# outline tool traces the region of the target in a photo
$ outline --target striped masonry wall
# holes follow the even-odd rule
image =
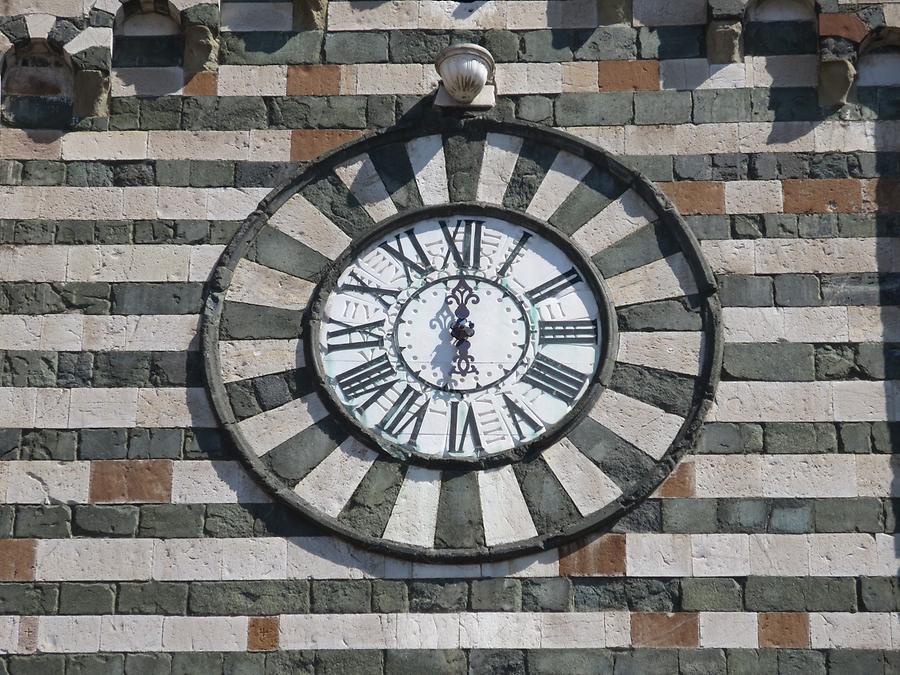
[[[0,674],[359,673],[900,673],[900,543],[897,523],[900,483],[900,55],[888,47],[863,55],[851,101],[835,111],[818,107],[819,42],[816,19],[804,1],[766,0],[743,24],[744,58],[740,63],[710,64],[706,36],[713,0],[446,0],[331,1],[322,28],[297,28],[294,3],[221,1],[217,70],[185,75],[175,2],[149,14],[119,15],[114,30],[108,124],[71,130],[0,128]],[[695,234],[719,284],[725,345],[721,380],[700,441],[657,490],[608,530],[553,550],[512,560],[466,565],[428,564],[365,551],[298,517],[256,484],[222,434],[205,391],[198,330],[209,274],[243,219],[282,180],[337,145],[433,114],[426,98],[437,84],[433,58],[453,40],[486,45],[497,59],[498,104],[486,116],[556,127],[597,144],[649,178],[673,201]],[[692,343],[690,306],[663,294],[657,302],[619,309],[620,361],[692,374],[676,348]],[[238,356],[227,376],[232,383],[293,368],[296,345],[236,337],[222,346]],[[8,0],[0,4],[0,23],[69,16],[87,25],[92,7],[118,15],[116,3]],[[840,2],[819,2],[821,15],[860,16],[867,26],[900,27],[900,2]],[[501,191],[515,164],[482,169]],[[391,209],[400,195],[388,194],[370,210]],[[409,177],[427,191],[424,169]],[[538,166],[538,185],[551,172]]]

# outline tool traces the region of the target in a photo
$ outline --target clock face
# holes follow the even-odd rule
[[[366,547],[418,561],[481,562],[543,551],[613,523],[654,491],[692,444],[714,395],[722,349],[716,282],[695,239],[661,192],[600,150],[570,136],[538,127],[472,118],[394,129],[350,144],[310,165],[265,198],[237,231],[209,279],[203,333],[206,386],[228,446],[272,497],[304,518]]]
[[[462,460],[483,459],[536,441],[558,425],[590,390],[604,349],[605,335],[600,308],[604,303],[595,277],[582,257],[562,241],[553,242],[533,228],[492,217],[452,212],[380,232],[376,239],[348,260],[325,300],[324,310],[314,323],[316,360],[330,394],[353,421],[381,442],[401,452],[424,457]]]

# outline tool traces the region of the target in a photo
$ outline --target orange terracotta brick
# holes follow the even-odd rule
[[[712,215],[725,213],[725,200],[724,185],[719,182],[695,181],[682,181],[678,182],[661,183],[657,184],[673,202],[682,215]]]
[[[0,540],[0,581],[30,581],[34,579],[35,554],[36,544],[35,540],[19,539],[11,539],[9,540]]]
[[[171,501],[172,479],[172,462],[168,460],[104,460],[91,462],[90,501],[94,503],[165,503]]]
[[[364,132],[353,130],[293,130],[291,138],[291,161],[312,161],[324,153],[342,144],[360,137]]]
[[[598,63],[598,78],[600,91],[654,91],[660,89],[659,61],[647,60],[638,60],[636,61],[602,61]]]
[[[895,213],[900,212],[900,179],[893,179],[882,178],[863,181],[863,189],[864,211],[871,213]]]
[[[863,22],[856,14],[843,13],[841,14],[821,14],[819,17],[819,33],[820,37],[842,37],[854,42],[859,43],[865,38],[869,31],[868,27]]]
[[[340,94],[341,70],[339,65],[297,65],[288,67],[287,78],[287,96],[302,96],[306,95],[317,96],[336,95]]]
[[[694,613],[681,612],[672,614],[660,613],[633,613],[631,619],[631,631],[632,643],[634,647],[688,648],[695,648],[699,646],[699,621],[698,614]]]
[[[262,651],[274,651],[278,649],[279,643],[279,619],[276,615],[275,617],[250,617],[248,627],[248,650],[257,652]]]
[[[773,647],[780,648],[808,648],[810,644],[809,615],[805,613],[784,612],[786,613],[759,613],[758,618],[758,641],[761,648]]]
[[[38,636],[40,617],[36,616],[23,616],[20,621],[19,630],[18,642],[17,646],[20,653],[27,654],[31,654],[37,651],[38,643]]]
[[[695,494],[695,466],[693,462],[687,459],[681,461],[675,469],[665,480],[656,491],[655,496],[672,498],[693,497]]]
[[[188,96],[217,96],[217,73],[209,71],[194,73],[185,73],[185,82],[183,90],[183,95]]]
[[[863,207],[862,200],[862,186],[861,181],[852,179],[796,179],[783,181],[784,207],[784,213],[851,213],[861,211]]]
[[[625,574],[625,555],[626,545],[624,535],[616,534],[605,534],[591,538],[579,540],[562,546],[560,550],[560,576],[621,576]]]

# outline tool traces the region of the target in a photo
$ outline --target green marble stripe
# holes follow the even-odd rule
[[[521,211],[525,211],[544,179],[559,151],[555,148],[527,138],[523,144],[515,167],[509,181],[503,201],[503,205],[508,208]]]
[[[559,481],[540,456],[534,459],[513,464],[513,468],[532,519],[539,535],[545,535],[560,531],[581,518],[581,514]]]
[[[330,173],[315,180],[303,188],[300,192],[304,197],[350,237],[355,237],[369,232],[375,224],[360,202],[336,175]]]
[[[278,407],[312,392],[316,385],[316,377],[314,372],[306,367],[225,383],[225,389],[236,416],[239,421]]]
[[[686,417],[690,412],[694,397],[697,378],[682,374],[640,365],[618,362],[615,367],[609,387],[613,390],[649,404],[675,415]]]
[[[485,540],[478,482],[476,473],[471,471],[460,471],[444,470],[443,475],[437,515],[435,538],[435,548],[473,548],[485,545]]]
[[[549,222],[570,236],[602,211],[614,200],[626,191],[627,186],[617,179],[607,170],[603,167],[595,166],[559,207],[555,213],[549,218]]]
[[[423,203],[417,186],[413,169],[405,146],[401,144],[394,144],[380,147],[368,153],[387,191],[398,210],[402,212],[422,207]]]
[[[568,434],[568,439],[583,453],[595,463],[625,492],[647,476],[648,472],[652,471],[655,466],[655,461],[630,443],[621,438],[599,423],[588,417],[584,417]]]
[[[303,312],[272,307],[229,301],[224,301],[220,324],[220,339],[288,339],[301,336]]]
[[[330,260],[322,254],[299,241],[276,229],[267,225],[263,227],[254,239],[247,252],[246,258],[265,266],[306,280],[317,281],[330,264]]]
[[[405,475],[406,468],[404,464],[393,459],[379,458],[374,462],[353,494],[338,516],[338,520],[345,526],[363,535],[380,538],[385,529]]]
[[[456,134],[445,136],[443,140],[449,193],[451,202],[474,201],[476,198],[484,152],[484,136],[473,137],[471,131],[468,135]]]
[[[318,421],[264,455],[263,462],[283,481],[292,488],[320,463],[339,445],[346,439],[349,434],[343,421],[333,416]]]
[[[702,318],[696,296],[689,296],[681,298],[643,303],[617,309],[617,318],[619,331],[695,331],[702,330]]]
[[[604,277],[609,278],[622,273],[651,263],[681,251],[678,241],[665,224],[657,222],[642,228],[625,237],[608,248],[595,255],[592,260]]]

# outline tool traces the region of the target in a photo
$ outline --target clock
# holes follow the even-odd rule
[[[693,444],[717,385],[722,346],[717,285],[694,237],[663,194],[642,177],[587,142],[543,127],[486,120],[448,118],[376,134],[335,150],[274,189],[233,235],[209,280],[202,341],[207,391],[233,453],[272,496],[303,518],[369,549],[426,562],[481,562],[545,550],[597,528],[610,528],[649,496]]]
[[[329,397],[352,424],[363,430],[369,441],[397,457],[445,460],[445,464],[489,464],[544,439],[582,408],[583,400],[592,394],[611,332],[612,314],[600,281],[590,264],[571,244],[539,223],[486,208],[453,207],[421,212],[378,230],[372,238],[341,260],[333,281],[320,289],[322,308],[311,323],[312,361]]]

